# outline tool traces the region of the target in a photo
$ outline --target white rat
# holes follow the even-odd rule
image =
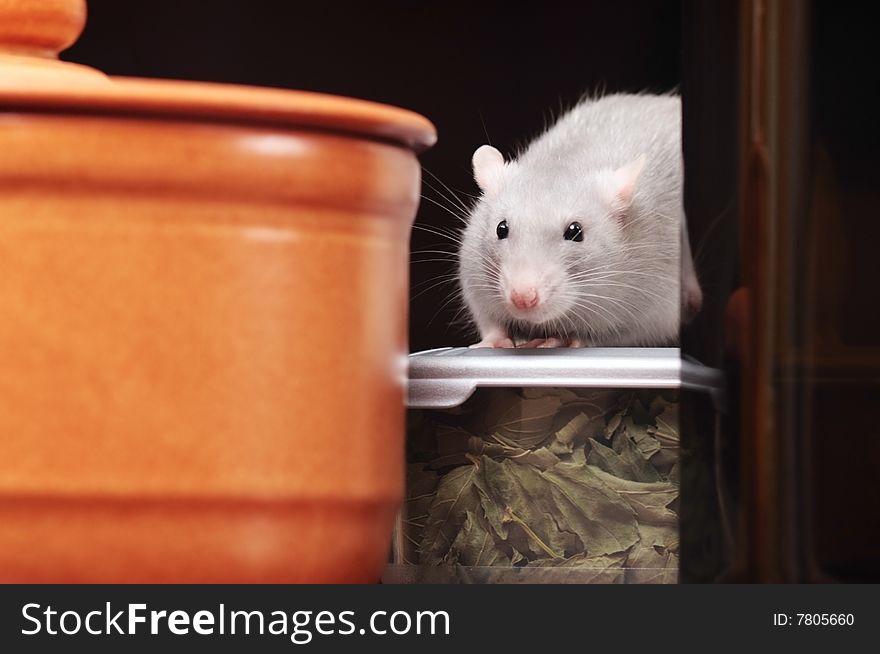
[[[505,162],[499,150],[485,144],[473,154],[473,171],[482,195],[468,217],[459,254],[459,274],[463,297],[482,338],[478,345],[491,347],[648,346],[676,343],[683,309],[687,316],[697,312],[703,299],[691,259],[682,204],[681,103],[676,95],[619,94],[581,101],[512,161]]]

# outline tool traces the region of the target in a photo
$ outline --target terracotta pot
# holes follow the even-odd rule
[[[419,168],[413,151],[434,143],[434,128],[421,116],[377,104],[297,92],[200,84],[115,79],[53,59],[56,51],[74,41],[85,19],[83,1],[0,0],[0,449],[0,580],[12,582],[366,582],[379,578],[403,486],[403,396],[409,230],[419,196]]]

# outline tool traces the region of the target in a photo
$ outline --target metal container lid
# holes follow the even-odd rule
[[[86,0],[0,0],[0,110],[126,115],[266,124],[324,130],[389,142],[419,151],[431,146],[436,140],[436,129],[426,118],[413,112],[372,102],[299,91],[206,83],[109,77],[94,69],[58,60],[57,55],[76,40],[84,27],[86,15]]]
[[[724,380],[720,371],[682,357],[678,348],[578,348],[532,349],[443,348],[411,354],[409,358],[408,406],[412,408],[452,408],[465,402],[478,387],[585,387],[608,388],[686,388],[710,393],[719,409],[723,400]]]

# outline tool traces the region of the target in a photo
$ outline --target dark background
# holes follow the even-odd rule
[[[153,0],[149,3],[89,0],[89,20],[83,36],[62,58],[97,67],[108,74],[239,83],[309,90],[365,98],[410,108],[432,119],[440,132],[437,146],[421,156],[426,178],[424,194],[441,205],[454,206],[432,174],[467,201],[477,190],[470,173],[470,157],[476,147],[488,141],[508,154],[541,131],[548,121],[586,92],[628,90],[668,91],[680,85],[680,2],[672,0],[646,2],[642,0],[520,3],[498,1],[334,0],[312,3],[283,0]],[[474,342],[462,313],[454,325],[449,324],[462,306],[453,297],[458,287],[454,280],[431,289],[438,277],[456,269],[447,255],[423,251],[455,251],[453,241],[416,228],[413,239],[411,350]],[[457,219],[431,201],[424,201],[415,222],[429,226],[456,227]]]

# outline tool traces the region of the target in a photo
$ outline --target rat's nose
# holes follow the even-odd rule
[[[510,292],[510,301],[516,309],[525,310],[533,308],[539,303],[538,291],[534,288],[529,288],[525,289],[517,289]]]

